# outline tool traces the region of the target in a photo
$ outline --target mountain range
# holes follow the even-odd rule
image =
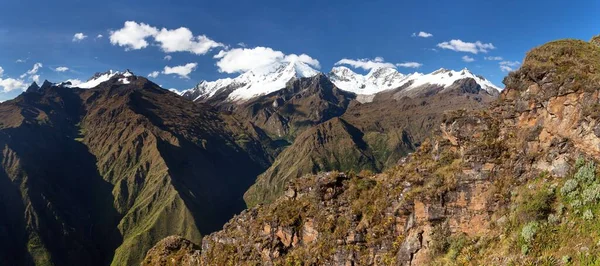
[[[377,69],[364,76],[338,67],[326,75],[299,61],[290,61],[256,68],[237,77],[209,82],[202,81],[194,88],[178,93],[166,90],[149,80],[128,71],[110,71],[96,74],[84,83],[75,84],[70,81],[34,83],[20,96],[0,104],[0,143],[2,147],[0,179],[0,216],[9,218],[0,220],[0,265],[137,265],[157,242],[170,235],[178,235],[199,244],[204,236],[219,230],[233,216],[247,207],[272,203],[283,194],[287,185],[303,176],[326,171],[338,171],[380,173],[392,168],[407,155],[419,148],[443,120],[445,112],[460,109],[470,112],[487,107],[500,93],[489,81],[468,71],[439,70],[430,74],[403,75],[390,68]]]
[[[254,199],[259,202],[233,218],[219,231],[204,237],[202,242],[192,242],[178,236],[170,236],[157,243],[148,253],[141,265],[158,265],[169,262],[197,265],[595,265],[600,261],[596,218],[600,213],[600,182],[598,164],[600,153],[600,71],[600,35],[589,42],[569,39],[550,42],[528,51],[521,67],[504,78],[505,88],[497,99],[476,110],[456,110],[447,112],[432,129],[433,133],[412,152],[381,172],[321,169],[327,171],[289,179],[281,185],[268,173],[277,171],[294,172],[308,161],[314,165],[322,165],[323,158],[344,154],[348,160],[336,160],[339,168],[348,163],[356,167],[375,169],[377,165],[368,162],[378,153],[363,147],[369,147],[366,136],[356,132],[379,124],[371,124],[372,117],[348,123],[352,117],[360,117],[366,112],[375,112],[387,118],[386,107],[373,106],[362,111],[352,110],[353,102],[344,114],[303,132],[292,145],[281,153],[263,178],[259,177],[254,186],[281,191],[275,195],[257,193]],[[442,96],[445,101],[472,91],[473,81],[463,81],[453,97],[439,87],[436,94],[412,100],[429,101],[431,97]],[[386,97],[374,96],[372,102],[355,106],[375,105],[382,100],[398,101],[385,92]],[[318,145],[325,148],[327,156],[312,153]],[[344,143],[353,143],[354,149],[340,151]],[[277,165],[281,160],[293,163]]]
[[[398,97],[407,96],[415,96],[436,93],[432,90],[446,90],[456,82],[466,79],[472,79],[484,90],[493,95],[498,96],[500,89],[483,77],[473,74],[466,68],[460,71],[440,69],[428,74],[416,73],[405,75],[390,67],[382,67],[374,68],[366,75],[359,74],[346,67],[335,67],[326,76],[339,89],[356,94],[360,102],[367,102],[372,100],[372,96],[384,91],[401,89],[402,92],[397,95]],[[288,62],[278,62],[251,70],[235,78],[227,78],[214,81],[202,81],[193,88],[181,92],[182,96],[194,101],[208,101],[212,98],[224,99],[234,102],[246,101],[259,96],[266,95],[281,89],[292,79],[313,77],[321,73],[302,61],[295,60]]]

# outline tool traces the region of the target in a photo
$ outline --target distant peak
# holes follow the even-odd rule
[[[26,92],[31,92],[38,91],[40,88],[38,84],[34,81],[27,89]]]
[[[118,81],[124,84],[130,84],[131,80],[135,80],[131,78],[136,76],[131,70],[127,69],[124,72],[109,70],[105,72],[100,72],[96,73],[89,79],[85,82],[80,84],[74,85],[72,86],[75,87],[82,88],[86,89],[93,88],[99,85],[104,82],[108,81],[114,78],[118,78]]]
[[[464,67],[461,71],[461,75],[469,74],[473,74],[472,73],[469,69],[465,67],[465,69]]]
[[[53,86],[53,83],[52,83],[47,80],[45,80],[42,85],[40,89],[45,89],[50,87]]]
[[[337,66],[332,68],[331,73],[354,73],[354,71],[349,68],[345,66]]]
[[[112,70],[109,70],[105,72],[97,72],[91,77],[87,80],[88,82],[94,80],[95,80],[101,77],[106,76],[112,76],[118,73],[119,73]]]
[[[451,72],[452,71],[444,68],[441,68],[431,73],[434,74],[432,75],[447,73]]]
[[[394,74],[399,73],[395,68],[389,67],[378,67],[376,68],[372,68],[368,74],[366,75],[369,76],[377,76],[383,74]]]

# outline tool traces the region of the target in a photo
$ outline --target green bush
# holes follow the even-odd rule
[[[552,212],[552,202],[554,202],[554,194],[547,189],[540,189],[535,191],[526,191],[523,195],[519,203],[516,213],[520,223],[524,223],[532,221],[546,220],[548,215]]]
[[[539,224],[537,221],[533,221],[528,223],[522,228],[521,232],[521,236],[526,243],[531,243],[533,240],[539,228]]]
[[[594,217],[594,216],[591,210],[587,209],[589,210],[586,210],[583,214],[583,218],[584,220],[588,220],[588,221],[593,219]]]
[[[568,179],[563,186],[560,190],[560,191],[562,195],[566,195],[572,192],[576,189],[578,185],[577,180],[573,179]]]
[[[598,202],[600,199],[600,184],[596,183],[593,183],[588,187],[583,190],[582,195],[582,199],[584,203],[585,204]]]
[[[579,181],[582,184],[590,184],[594,182],[595,180],[595,169],[596,167],[594,162],[592,161],[580,167],[575,175],[575,179]]]

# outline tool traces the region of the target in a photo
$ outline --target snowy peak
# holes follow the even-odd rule
[[[289,62],[279,62],[254,69],[247,72],[234,79],[234,82],[238,84],[243,84],[229,95],[229,99],[236,101],[250,99],[257,96],[264,95],[283,89],[290,80],[316,76],[320,72],[309,66],[309,65],[297,60]]]
[[[290,80],[315,76],[321,73],[304,62],[297,60],[283,61],[259,67],[246,72],[235,78],[228,78],[216,80],[211,82],[203,81],[191,89],[184,91],[182,95],[188,98],[195,100],[210,98],[223,89],[227,87],[233,89],[227,98],[233,101],[241,101],[250,99],[257,96],[264,95],[283,89]]]
[[[496,94],[501,90],[488,80],[478,75],[474,74],[466,68],[460,71],[449,70],[447,69],[441,68],[429,74],[423,75],[421,77],[414,79],[411,85],[407,90],[413,90],[422,86],[427,85],[438,85],[446,88],[450,86],[459,80],[470,78],[476,81],[479,86],[486,91],[491,94]]]
[[[330,79],[338,88],[358,94],[363,95],[371,95],[383,91],[400,87],[407,82],[407,76],[398,72],[395,68],[380,68],[372,69],[367,75],[363,75],[356,73],[348,68],[346,67],[340,66],[338,67],[334,67],[328,75]]]
[[[110,80],[113,78],[119,78],[119,82],[123,84],[130,84],[131,78],[135,76],[129,69],[124,72],[110,70],[102,73],[100,72],[95,74],[89,79],[85,82],[80,84],[74,84],[70,86],[74,87],[88,89],[96,87],[102,83]]]
[[[334,67],[328,75],[330,79],[338,88],[361,95],[372,95],[384,91],[399,88],[405,86],[404,90],[412,95],[420,94],[418,89],[433,85],[445,88],[449,87],[459,80],[471,78],[486,91],[493,95],[497,94],[500,89],[486,79],[481,76],[475,75],[466,68],[460,71],[457,71],[441,68],[429,74],[415,73],[406,75],[398,72],[395,68],[375,68],[365,75],[358,74],[346,67]]]
[[[204,80],[199,83],[194,87],[190,89],[183,91],[179,94],[187,98],[195,101],[198,100],[212,97],[218,90],[226,87],[233,83],[233,79],[229,78],[220,79],[215,81],[208,81]]]

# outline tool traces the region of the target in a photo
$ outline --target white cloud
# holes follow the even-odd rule
[[[466,55],[462,57],[462,60],[465,62],[469,62],[467,63],[473,62],[476,60],[472,57]]]
[[[75,42],[79,42],[83,40],[88,37],[88,36],[82,33],[77,33],[75,34],[74,35],[72,41]]]
[[[406,62],[402,63],[399,63],[395,65],[399,67],[412,68],[418,68],[422,66],[423,64],[416,62]]]
[[[104,37],[102,34],[98,34],[96,37],[96,39],[100,39]]]
[[[241,47],[246,48],[247,46],[244,42],[240,42],[236,44]]]
[[[23,80],[16,79],[10,78],[4,79],[0,78],[0,87],[2,90],[2,92],[8,92],[19,89],[24,90],[28,87],[27,86],[24,82]]]
[[[254,48],[235,48],[227,51],[221,50],[214,58],[219,59],[216,64],[219,69],[219,72],[232,73],[242,73],[255,68],[279,62],[288,62],[297,60],[312,66],[316,68],[320,68],[320,64],[319,61],[305,54],[298,55],[294,54],[286,55],[283,52],[274,50],[268,47],[256,47]]]
[[[39,70],[39,69],[43,67],[42,63],[35,63],[31,70],[29,70],[25,73],[20,76],[21,79],[24,79],[27,75],[32,76],[30,75],[35,75]]]
[[[39,69],[43,67],[43,64],[41,63],[35,63],[31,70],[27,71],[27,74],[31,75],[36,74],[39,70]]]
[[[385,62],[383,58],[381,57],[377,57],[373,59],[350,59],[344,58],[334,64],[337,65],[349,65],[353,67],[354,68],[361,68],[365,70],[369,70],[375,68],[380,68],[384,67],[395,68],[395,65],[391,63]]]
[[[69,70],[69,68],[67,67],[62,66],[60,67],[56,67],[54,70],[57,72],[65,72]]]
[[[38,75],[34,75],[30,76],[30,79],[36,82],[36,83],[40,83],[40,76]]]
[[[27,58],[25,59],[18,59],[14,62],[19,63],[24,63],[29,59]]]
[[[221,47],[225,47],[225,45],[217,42],[204,35],[194,36],[192,32],[187,28],[181,27],[177,29],[171,30],[165,28],[159,29],[144,23],[138,23],[134,21],[126,21],[123,28],[115,31],[111,31],[110,38],[111,44],[124,47],[128,50],[137,50],[145,48],[150,44],[147,39],[151,37],[154,39],[164,52],[168,53],[175,52],[188,52],[200,55],[205,54],[214,48]]]
[[[133,21],[126,21],[123,28],[116,31],[111,31],[110,38],[111,44],[120,46],[125,47],[126,50],[137,50],[145,48],[150,44],[145,39],[151,36],[155,36],[158,32],[158,29],[143,23],[138,24],[137,22]]]
[[[283,61],[288,62],[297,61],[305,63],[318,69],[320,68],[320,63],[318,60],[311,57],[305,54],[298,55],[294,54],[289,54],[291,55],[286,55],[283,59]]]
[[[484,57],[485,60],[492,61],[499,61],[503,60],[503,58],[499,56],[488,56]]]
[[[172,56],[168,55],[167,54],[164,58],[164,60],[170,61],[172,58]]]
[[[182,78],[189,79],[189,74],[196,69],[197,65],[197,63],[188,63],[188,64],[180,66],[171,67],[167,66],[164,67],[163,74],[174,74],[178,75]]]
[[[491,43],[483,43],[477,40],[475,43],[465,42],[461,40],[452,40],[448,42],[444,42],[437,44],[438,48],[447,49],[459,52],[470,52],[468,53],[478,54],[479,52],[486,53],[490,50],[497,48]]]
[[[158,71],[155,71],[151,72],[149,75],[148,73],[148,77],[154,78],[159,77],[157,76],[161,73]]]
[[[205,35],[193,36],[192,32],[187,28],[181,27],[172,31],[164,28],[155,36],[155,40],[159,43],[162,50],[167,53],[174,52],[188,52],[200,55],[206,54],[208,52],[212,49],[218,47],[224,47],[224,45],[212,40]]]
[[[501,71],[504,72],[508,72],[513,71],[516,66],[520,65],[520,62],[518,61],[503,61],[499,63]]]
[[[4,79],[2,78],[4,74],[4,70],[1,66],[0,69],[0,88],[2,92],[10,92],[10,91],[18,89],[25,90],[27,85],[25,83],[22,79],[18,79],[8,78]]]
[[[417,37],[426,38],[433,37],[433,34],[421,31],[417,33],[413,33],[412,36],[413,37]]]

